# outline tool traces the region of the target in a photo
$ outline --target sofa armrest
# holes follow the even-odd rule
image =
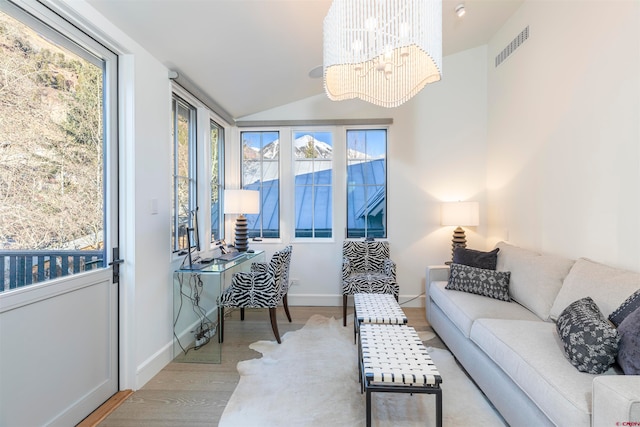
[[[434,265],[426,267],[425,286],[425,312],[427,320],[430,322],[430,312],[429,308],[431,303],[429,294],[431,282],[442,281],[447,281],[449,274],[449,266],[445,265]]]
[[[432,266],[428,266],[426,270],[426,290],[428,295],[429,286],[431,282],[440,281],[448,281],[449,273],[449,265],[434,265]]]
[[[602,375],[594,378],[592,388],[592,426],[629,426],[633,425],[640,426],[640,375]]]

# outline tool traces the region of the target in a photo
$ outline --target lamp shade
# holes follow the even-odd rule
[[[259,191],[249,190],[224,190],[224,214],[256,214],[260,212],[260,202]]]
[[[441,204],[441,225],[446,226],[479,226],[479,202],[447,202]]]

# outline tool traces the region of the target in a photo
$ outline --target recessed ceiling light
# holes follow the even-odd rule
[[[465,7],[466,6],[462,3],[456,6],[455,11],[458,17],[460,17],[464,16],[466,12]]]
[[[320,65],[316,67],[315,67],[309,71],[308,76],[311,78],[321,78],[323,75],[323,67],[324,66]]]

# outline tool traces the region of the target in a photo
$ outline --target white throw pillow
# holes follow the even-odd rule
[[[575,261],[569,259],[551,255],[542,255],[536,252],[508,244],[504,242],[500,242],[495,246],[499,249],[497,267],[497,271],[511,271],[509,290],[511,297],[516,301],[527,308],[543,320],[549,320],[552,306],[562,286],[564,280]]]
[[[580,258],[576,262],[567,276],[550,312],[551,318],[555,321],[565,308],[575,301],[588,296],[592,298],[606,318],[621,305],[623,301],[640,288],[640,273],[616,268],[595,262],[585,258]]]

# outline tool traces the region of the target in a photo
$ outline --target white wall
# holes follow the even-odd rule
[[[562,1],[527,1],[488,45],[488,88],[489,98],[487,189],[488,187],[490,244],[505,238],[518,245],[574,258],[585,256],[597,261],[634,270],[640,270],[640,6],[637,1],[596,1],[584,2]],[[531,37],[496,69],[492,59],[528,24]]]
[[[450,258],[452,227],[440,227],[440,201],[465,200],[484,201],[487,104],[486,91],[486,47],[481,47],[444,58],[442,81],[428,86],[413,99],[396,109],[379,108],[357,100],[337,102],[330,101],[324,94],[247,117],[243,120],[305,120],[363,118],[392,118],[394,122],[389,131],[388,144],[388,236],[393,258],[396,262],[401,302],[424,293],[424,272],[427,265],[442,263]],[[344,218],[336,218],[335,238],[332,243],[294,243],[290,275],[301,283],[290,290],[289,300],[292,305],[310,305],[341,304],[341,249],[344,236]],[[482,214],[481,225],[467,230],[468,247],[485,249],[484,222],[486,216]],[[346,210],[344,198],[337,197],[333,207],[337,217]],[[252,244],[270,252],[290,242],[279,242],[271,246]],[[424,302],[419,298],[408,305],[421,306]],[[343,181],[336,181],[337,187]]]

